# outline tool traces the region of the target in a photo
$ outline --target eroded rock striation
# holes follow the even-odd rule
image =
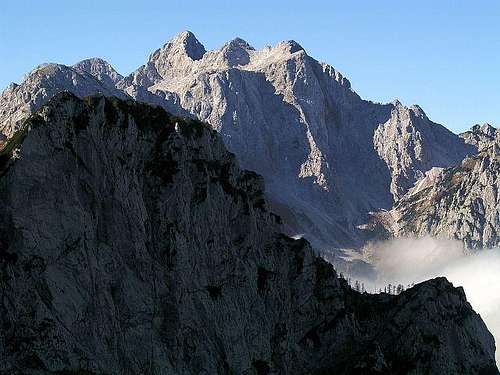
[[[336,246],[356,247],[364,242],[363,232],[356,227],[365,220],[368,212],[382,208],[387,209],[412,186],[414,182],[433,166],[446,167],[459,162],[475,149],[441,126],[430,121],[419,107],[405,107],[398,102],[382,105],[362,100],[352,89],[349,81],[330,65],[316,61],[295,41],[282,42],[275,46],[257,50],[238,37],[216,50],[207,52],[191,33],[184,31],[151,55],[149,61],[117,85],[136,99],[143,100],[145,91],[156,96],[176,95],[180,106],[200,119],[207,122],[221,134],[228,149],[236,154],[243,167],[256,171],[264,176],[268,193],[275,207],[293,227],[293,232],[303,234],[321,248]]]
[[[500,245],[500,238],[499,234],[500,226],[500,144],[490,139],[481,143],[488,142],[477,155],[467,158],[458,166],[445,169],[436,168],[432,170],[411,189],[395,206],[390,213],[389,230],[394,236],[423,235],[428,234],[461,240],[469,248],[492,248]]]
[[[397,296],[360,294],[351,290],[327,263],[314,255],[306,240],[293,240],[282,234],[278,217],[268,211],[262,180],[256,173],[240,170],[233,154],[227,151],[216,132],[198,121],[173,117],[158,107],[99,96],[82,99],[63,92],[27,120],[2,149],[0,187],[0,372],[7,374],[183,374],[204,373],[237,374],[372,373],[495,374],[494,343],[483,322],[467,302],[463,291],[441,278],[425,282]]]
[[[72,66],[73,69],[79,72],[84,75],[89,74],[95,78],[104,86],[111,91],[116,90],[116,84],[124,78],[119,74],[109,63],[104,60],[100,58],[90,58],[82,61]]]
[[[463,138],[466,143],[473,145],[480,150],[493,144],[496,143],[500,144],[500,132],[498,129],[487,123],[481,125],[477,124],[473,126],[470,130],[460,134],[460,137]]]
[[[55,95],[63,91],[69,91],[80,97],[95,94],[101,94],[126,98],[126,94],[103,81],[98,81],[98,77],[105,77],[104,73],[98,74],[99,69],[90,69],[90,64],[83,62],[74,68],[59,64],[50,63],[40,65],[31,71],[20,85],[13,83],[4,90],[0,97],[0,131],[7,138],[11,137],[20,127],[23,121],[32,113],[37,110]],[[110,72],[115,71],[109,66]]]
[[[84,94],[96,92],[126,95],[137,100],[160,105],[174,114],[192,116],[209,123],[221,136],[228,149],[235,154],[242,166],[263,175],[272,205],[283,217],[291,234],[302,234],[319,248],[346,247],[360,247],[366,240],[365,232],[357,227],[366,221],[369,212],[391,208],[394,202],[406,193],[420,177],[433,167],[449,167],[458,163],[467,155],[475,153],[476,147],[428,119],[419,106],[405,107],[400,103],[378,104],[363,100],[353,91],[349,81],[330,65],[316,61],[297,42],[289,41],[257,50],[239,37],[212,51],[207,51],[191,32],[182,32],[152,54],[145,64],[122,80],[107,63],[97,59],[86,60],[69,69],[91,76],[92,84],[87,85]],[[10,136],[19,120],[19,101],[30,110],[37,109],[44,101],[33,101],[23,93],[45,90],[45,86],[69,90],[82,97],[69,75],[63,84],[59,78],[35,81],[30,77],[14,91],[8,89],[0,100],[0,131]]]

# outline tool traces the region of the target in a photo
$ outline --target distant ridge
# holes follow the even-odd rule
[[[244,168],[256,171],[264,176],[269,197],[273,206],[285,219],[289,234],[303,234],[317,248],[327,252],[336,248],[359,248],[373,238],[373,233],[363,229],[372,212],[391,209],[425,173],[435,167],[445,168],[457,165],[468,155],[476,154],[478,145],[471,141],[465,141],[442,126],[431,121],[419,106],[406,107],[397,101],[387,104],[378,104],[361,99],[352,89],[348,80],[330,65],[316,61],[294,40],[257,50],[240,38],[227,42],[219,49],[207,51],[191,32],[185,31],[177,35],[152,54],[144,65],[123,78],[106,62],[98,58],[86,60],[71,67],[54,65],[32,71],[21,85],[8,87],[0,98],[0,130],[7,136],[12,135],[21,120],[59,91],[68,90],[81,97],[93,93],[126,97],[162,106],[171,113],[195,117],[207,122],[220,134],[229,150],[235,154]]]

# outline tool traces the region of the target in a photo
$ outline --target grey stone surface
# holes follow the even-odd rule
[[[460,137],[464,139],[466,143],[471,144],[478,148],[479,150],[485,147],[487,147],[494,143],[500,143],[500,131],[491,125],[487,123],[481,125],[477,124],[473,126],[470,130],[460,134]]]
[[[20,85],[13,83],[4,90],[0,96],[0,132],[7,137],[11,137],[20,126],[23,120],[33,112],[38,109],[56,94],[65,91],[69,91],[80,97],[95,94],[113,95],[120,97],[127,97],[124,93],[100,81],[93,75],[82,69],[89,64],[82,62],[79,68],[74,68],[59,64],[42,64],[31,71]],[[105,77],[102,73],[100,77]]]
[[[445,169],[434,168],[406,194],[385,217],[388,224],[388,230],[395,236],[415,235],[419,236],[428,234],[456,239],[463,241],[466,247],[476,249],[496,247],[500,245],[500,191],[500,144],[496,141],[484,138],[479,142],[483,145],[477,155],[465,159],[458,166]]]
[[[116,85],[123,77],[107,62],[100,58],[89,58],[78,63],[72,66],[73,69],[83,74],[89,74],[96,78],[100,83],[111,91],[115,90]]]
[[[276,209],[291,226],[290,233],[303,234],[319,248],[362,246],[365,240],[363,231],[358,230],[370,211],[389,208],[401,196],[430,168],[451,166],[476,149],[440,125],[430,121],[418,106],[406,108],[398,102],[382,105],[362,100],[352,89],[348,80],[332,67],[311,58],[299,44],[293,41],[281,42],[277,46],[256,50],[244,41],[238,38],[213,51],[204,52],[193,34],[185,32],[178,35],[154,53],[146,64],[117,84],[133,97],[140,98],[133,93],[144,89],[156,95],[177,95],[179,106],[210,124],[220,133],[227,147],[236,154],[243,167],[256,171],[264,176],[268,194]],[[191,50],[199,51],[193,58],[190,54]]]
[[[172,113],[193,116],[209,123],[221,136],[228,149],[235,154],[242,166],[264,176],[267,192],[274,209],[280,213],[288,224],[287,229],[290,234],[302,234],[320,249],[361,247],[367,239],[365,233],[357,227],[366,222],[369,212],[390,208],[431,167],[450,167],[477,149],[440,125],[429,120],[418,106],[406,107],[397,102],[389,104],[378,104],[363,100],[353,91],[348,80],[330,65],[316,61],[296,42],[290,41],[257,50],[238,37],[213,51],[207,51],[191,32],[182,32],[151,55],[147,63],[122,80],[107,63],[94,59],[77,64],[72,68],[96,78],[81,84],[79,75],[75,86],[72,76],[46,75],[46,80],[36,80],[31,73],[25,82],[15,89],[7,89],[0,100],[2,132],[10,136],[20,118],[39,106],[53,93],[66,89],[80,96],[94,92],[117,95],[124,93],[138,100],[160,105]],[[46,94],[34,96],[42,99],[32,100],[30,95],[40,91]]]
[[[268,212],[262,179],[254,173],[240,170],[234,156],[227,151],[216,132],[197,121],[173,118],[158,107],[97,96],[82,100],[68,93],[59,95],[21,126],[24,132],[18,133],[4,146],[0,155],[0,372],[6,374],[231,374],[354,374],[367,373],[496,374],[494,341],[479,316],[471,309],[461,288],[455,288],[443,278],[422,283],[397,296],[359,294],[348,287],[325,261],[314,256],[306,240],[294,240],[282,235],[278,217]]]

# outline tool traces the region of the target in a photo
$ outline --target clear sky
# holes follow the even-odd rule
[[[406,105],[418,103],[434,121],[442,123],[457,133],[476,123],[488,122],[500,127],[500,0],[432,0],[409,1],[403,0],[283,1],[279,0],[227,1],[151,0],[147,1],[129,0],[0,0],[0,87],[5,87],[8,83],[21,81],[24,74],[40,63],[49,62],[72,64],[84,58],[97,56],[105,58],[124,76],[146,61],[148,55],[179,31],[191,29],[208,50],[216,48],[238,35],[257,48],[291,39],[298,41],[311,56],[331,64],[349,78],[354,89],[364,98],[379,102],[388,102],[397,98]]]

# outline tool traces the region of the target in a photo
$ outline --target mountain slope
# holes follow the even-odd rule
[[[371,210],[391,207],[394,200],[403,195],[424,172],[434,166],[447,167],[459,162],[475,149],[441,126],[430,121],[419,107],[406,108],[399,103],[382,105],[364,101],[352,90],[349,81],[333,68],[310,57],[298,43],[291,41],[257,50],[241,39],[234,39],[217,50],[206,52],[193,34],[184,31],[154,53],[146,64],[117,84],[137,100],[145,97],[134,93],[146,91],[156,96],[177,95],[180,106],[209,124],[221,134],[227,147],[236,154],[243,167],[256,171],[264,176],[269,196],[288,223],[295,223],[294,233],[303,233],[319,247],[356,247],[365,241],[357,227]]]
[[[473,126],[470,130],[460,134],[460,137],[463,138],[466,143],[471,144],[478,148],[480,150],[493,144],[494,143],[500,143],[500,131],[489,124],[487,123],[481,125],[477,124]]]
[[[116,84],[124,78],[107,62],[99,58],[91,58],[82,61],[72,66],[73,69],[83,74],[89,74],[96,78],[102,85],[111,90],[116,90]]]
[[[490,248],[500,245],[500,237],[499,233],[500,223],[500,148],[499,143],[492,141],[487,146],[483,147],[477,155],[466,159],[456,167],[445,169],[436,169],[428,173],[426,177],[421,180],[398,202],[390,213],[391,219],[390,231],[394,236],[421,235],[430,234],[436,236],[443,236],[460,240],[469,248]]]
[[[147,63],[123,79],[106,63],[98,59],[87,60],[68,69],[90,76],[93,81],[82,90],[73,84],[72,72],[63,79],[47,76],[47,80],[37,81],[30,77],[12,93],[8,88],[0,99],[0,131],[11,136],[20,118],[39,107],[50,95],[63,90],[69,90],[79,96],[92,93],[132,97],[137,100],[159,105],[175,114],[195,117],[207,122],[220,134],[229,150],[234,153],[243,167],[264,175],[267,192],[273,206],[284,218],[289,234],[302,234],[320,249],[361,247],[367,239],[365,232],[357,227],[368,219],[369,212],[390,208],[431,167],[448,167],[459,163],[466,155],[475,153],[477,148],[430,120],[419,107],[405,107],[398,102],[382,105],[362,100],[351,88],[349,81],[331,66],[315,60],[295,41],[281,42],[277,46],[256,50],[238,37],[217,50],[207,51],[191,32],[182,32],[151,55]],[[41,92],[44,100],[30,98],[28,92]]]
[[[69,91],[80,97],[95,94],[111,95],[121,97],[127,97],[124,93],[106,84],[82,69],[83,65],[72,68],[64,65],[56,64],[43,64],[32,70],[25,78],[22,84],[18,85],[13,83],[3,91],[0,97],[0,131],[7,137],[12,136],[25,118],[38,109],[56,94],[65,91]]]
[[[45,374],[77,373],[90,374],[120,373],[179,374],[206,373],[234,374],[375,373],[495,374],[494,343],[483,322],[466,301],[463,291],[440,278],[423,283],[397,296],[360,294],[350,289],[323,260],[314,256],[306,240],[293,240],[280,233],[279,218],[268,212],[261,178],[253,172],[242,171],[215,132],[197,121],[176,119],[159,108],[114,98],[92,97],[82,100],[68,93],[58,95],[32,117],[1,151],[0,204],[0,262],[1,288],[0,373]]]

